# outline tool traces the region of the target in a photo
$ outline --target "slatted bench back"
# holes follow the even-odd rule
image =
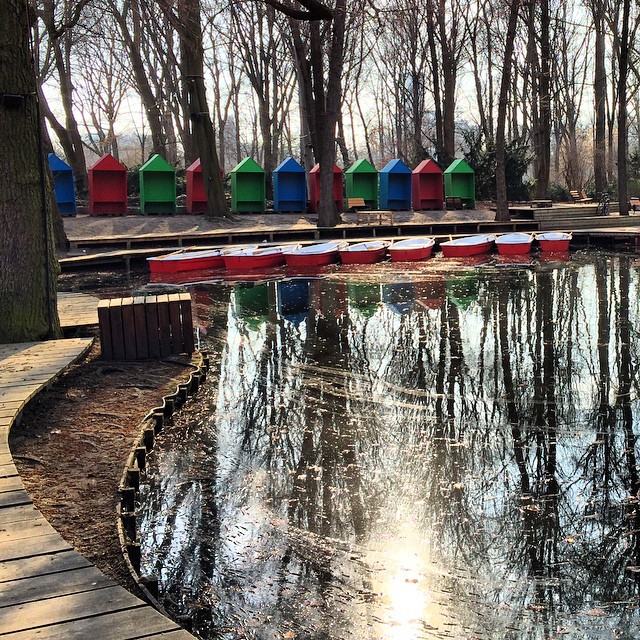
[[[190,293],[176,293],[142,297],[132,297],[101,300],[98,305],[98,316],[102,355],[105,360],[134,360],[157,359],[182,353],[191,354],[194,350],[193,324]]]

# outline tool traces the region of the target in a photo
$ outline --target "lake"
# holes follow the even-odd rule
[[[640,345],[640,264],[634,256],[593,251],[519,263],[446,261],[328,269],[321,277],[192,285],[200,345],[211,354],[211,370],[196,399],[175,416],[156,443],[142,487],[138,521],[144,573],[158,576],[162,603],[173,614],[189,620],[203,638],[385,639],[458,638],[473,639],[640,638],[639,595],[640,558],[638,369]]]

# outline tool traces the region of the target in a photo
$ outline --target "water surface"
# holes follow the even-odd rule
[[[321,277],[194,287],[202,345],[213,354],[212,371],[198,398],[165,432],[153,456],[140,510],[143,571],[157,575],[165,605],[174,614],[189,617],[204,638],[395,639],[446,638],[518,638],[639,638],[640,517],[638,510],[638,328],[640,320],[638,267],[630,256],[580,252],[567,259],[521,264],[470,264],[435,259],[421,265],[378,265],[365,271],[330,269]]]

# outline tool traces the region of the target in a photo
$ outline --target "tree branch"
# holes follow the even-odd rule
[[[297,0],[307,10],[298,9],[282,2],[278,0],[262,0],[267,4],[286,15],[294,19],[307,21],[328,20],[333,20],[333,11],[321,2],[317,0]]]

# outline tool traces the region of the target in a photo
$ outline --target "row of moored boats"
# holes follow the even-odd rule
[[[369,264],[377,262],[389,255],[392,261],[418,261],[430,258],[436,241],[430,237],[413,237],[395,241],[375,240],[353,243],[337,240],[306,245],[288,244],[273,246],[249,245],[201,250],[183,250],[147,259],[152,273],[172,273],[182,271],[223,268],[230,270],[248,270],[286,265],[293,268],[318,267],[339,261],[346,264]],[[440,242],[439,247],[445,257],[469,257],[490,253],[495,246],[500,255],[528,255],[535,240],[543,252],[567,252],[572,234],[565,232],[549,232],[534,234],[517,232],[498,235],[483,234],[463,237]]]

